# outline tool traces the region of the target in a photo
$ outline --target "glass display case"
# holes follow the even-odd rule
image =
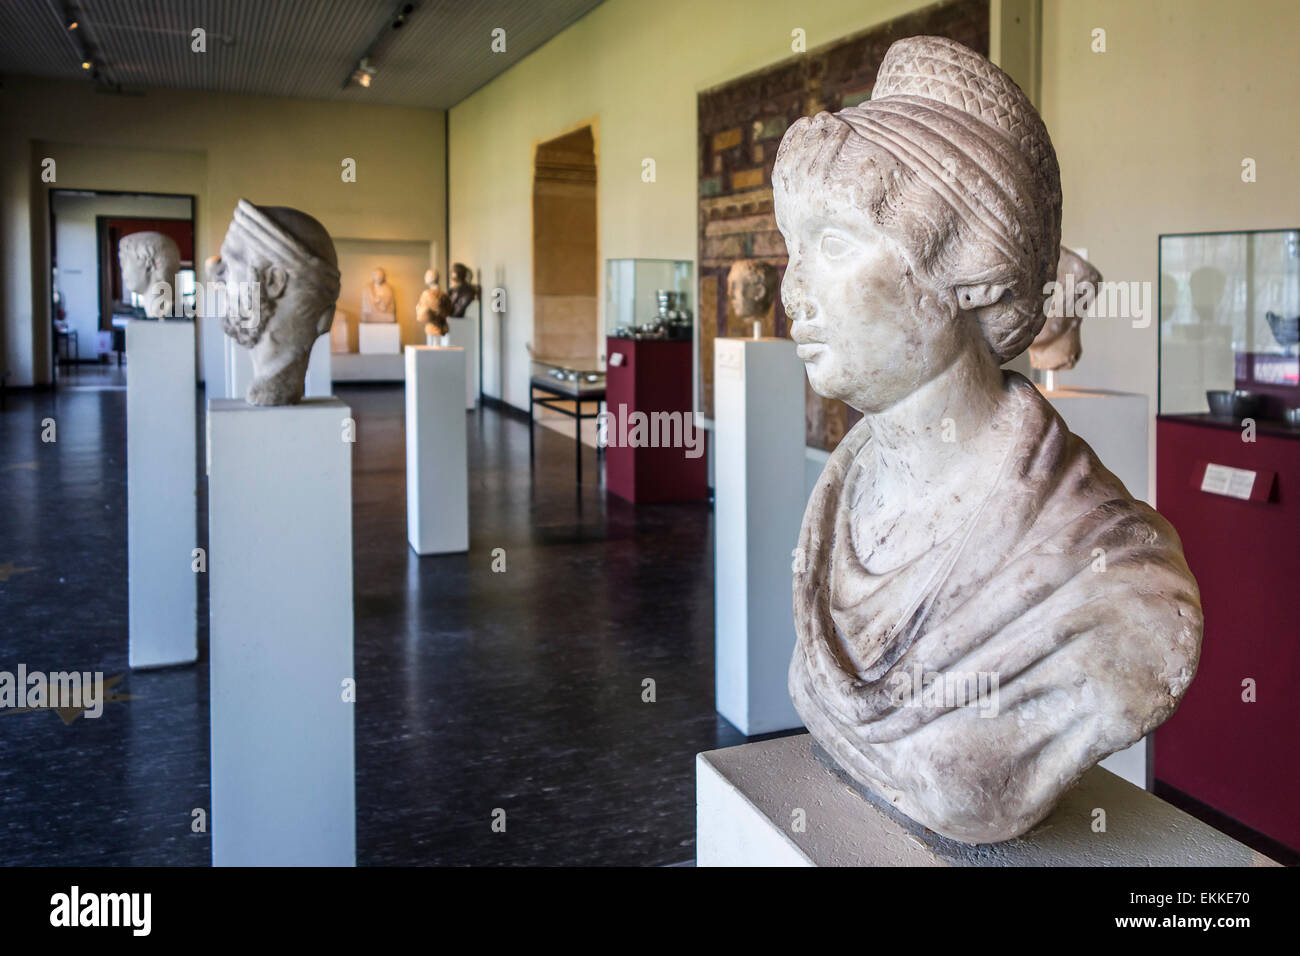
[[[1164,235],[1159,238],[1159,414],[1186,415],[1237,423],[1244,417],[1300,429],[1300,312],[1300,229]]]
[[[608,259],[606,265],[605,302],[605,336],[641,340],[692,341],[694,332],[693,263],[689,260],[647,259]]]
[[[536,359],[531,360],[530,376],[532,384],[554,392],[583,397],[603,397],[606,386],[605,371],[595,367],[582,367]]]

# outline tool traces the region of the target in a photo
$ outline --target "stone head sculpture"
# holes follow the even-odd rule
[[[173,239],[163,233],[148,231],[128,234],[119,241],[118,252],[123,284],[128,290],[146,297],[145,313],[149,318],[165,318],[173,315],[176,290],[176,280],[181,261],[179,247]]]
[[[776,299],[778,288],[778,275],[776,267],[761,260],[747,259],[735,261],[728,272],[727,291],[731,315],[741,320],[763,319]]]
[[[451,299],[452,307],[451,317],[463,318],[470,303],[476,299],[480,291],[478,286],[473,284],[471,270],[462,263],[455,263],[452,267],[448,291]]]
[[[364,323],[393,323],[397,322],[395,294],[392,286],[387,282],[386,271],[380,267],[376,267],[372,272],[371,282],[363,290],[360,321]]]
[[[452,304],[450,296],[439,287],[438,274],[436,270],[431,269],[425,272],[425,287],[417,303],[416,310],[417,321],[421,323],[427,336],[443,336],[449,333],[447,318],[451,314]]]
[[[790,254],[781,292],[798,353],[816,392],[842,400],[865,413],[830,457],[807,506],[795,555],[794,608],[797,641],[788,679],[794,704],[814,739],[837,764],[892,806],[944,836],[974,844],[1009,839],[1035,826],[1087,769],[1108,754],[1131,745],[1171,715],[1196,670],[1201,627],[1199,596],[1172,527],[1147,505],[1134,500],[1027,380],[999,366],[1028,347],[1044,324],[1044,290],[1056,274],[1062,198],[1055,152],[1041,120],[1021,90],[987,59],[946,38],[912,37],[891,45],[867,103],[793,123],[781,143],[773,174],[775,216]]]
[[[1082,354],[1080,326],[1083,317],[1090,311],[1102,279],[1101,273],[1090,263],[1068,248],[1061,246],[1055,284],[1045,302],[1046,320],[1042,329],[1029,346],[1030,361],[1033,368],[1052,371],[1073,369]]]
[[[322,224],[304,212],[286,207],[261,207],[241,198],[222,244],[220,256],[208,262],[208,277],[226,286],[226,313],[222,320],[227,335],[251,351],[253,377],[245,398],[253,405],[296,404],[303,396],[307,365],[314,340],[330,331],[340,287],[340,276],[333,242]]]

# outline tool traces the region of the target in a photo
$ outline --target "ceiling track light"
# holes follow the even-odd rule
[[[347,89],[355,84],[368,89],[377,71],[374,61],[395,32],[403,28],[418,5],[417,0],[411,0],[397,5],[385,26],[364,51],[358,61],[357,65],[348,75],[343,84],[343,89]]]

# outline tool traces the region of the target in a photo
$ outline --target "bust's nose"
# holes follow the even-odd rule
[[[792,321],[811,321],[817,314],[815,302],[808,294],[806,284],[797,278],[791,281],[787,271],[787,278],[782,284],[782,298],[785,311]]]

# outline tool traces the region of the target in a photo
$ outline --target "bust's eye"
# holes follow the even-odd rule
[[[851,244],[843,238],[832,233],[823,234],[820,244],[820,249],[823,255],[830,259],[838,259],[848,254],[852,248]]]

